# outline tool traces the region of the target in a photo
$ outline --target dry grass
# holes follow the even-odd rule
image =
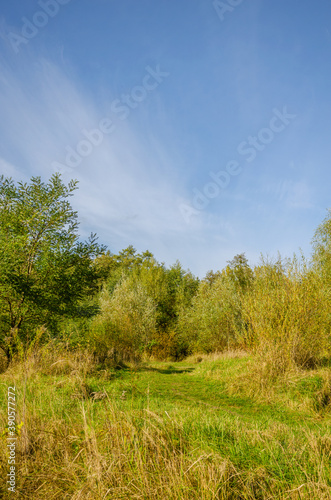
[[[233,499],[331,499],[330,469],[331,457],[331,441],[328,435],[307,429],[297,436],[289,425],[274,421],[266,428],[253,421],[248,425],[245,421],[222,412],[217,416],[210,405],[200,407],[194,403],[196,397],[202,398],[201,389],[209,387],[204,375],[208,372],[226,375],[233,366],[239,373],[244,363],[248,362],[246,353],[241,351],[201,356],[200,363],[194,357],[186,363],[179,364],[179,369],[194,363],[197,372],[162,375],[163,364],[158,365],[151,371],[134,372],[134,382],[129,371],[127,382],[123,385],[123,374],[96,377],[97,372],[91,356],[86,352],[58,352],[50,350],[35,352],[26,363],[14,363],[7,372],[1,375],[1,385],[7,386],[13,383],[17,386],[18,402],[17,422],[24,421],[18,441],[17,456],[18,498],[33,500],[50,499],[110,499],[192,500]],[[183,387],[187,387],[186,379],[199,384],[197,395],[192,391],[185,400],[172,406],[173,383],[180,380],[183,376]],[[152,374],[168,385],[169,393],[162,391],[159,383],[155,392],[149,385]],[[138,395],[144,393],[143,385],[138,387],[139,381],[148,381],[148,393],[144,400],[133,398],[130,383]],[[3,478],[7,473],[6,446],[0,450],[0,466]],[[328,398],[327,375],[321,387],[321,402]],[[11,498],[2,483],[0,487],[1,498]],[[5,428],[5,413],[2,406],[1,423]],[[118,396],[128,391],[128,397]],[[219,366],[219,371],[209,368]]]
[[[195,363],[199,363],[203,361],[208,361],[213,362],[224,359],[235,359],[247,357],[249,354],[248,352],[240,349],[236,350],[229,350],[222,352],[216,352],[208,354],[204,353],[197,353],[186,358],[185,362],[189,364]]]

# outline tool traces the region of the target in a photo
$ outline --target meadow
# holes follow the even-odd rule
[[[35,352],[23,362],[14,363],[0,378],[1,386],[15,385],[17,394],[17,422],[23,422],[18,435],[16,497],[24,499],[172,499],[177,500],[209,499],[331,499],[331,450],[330,371],[329,366],[289,372],[274,384],[266,384],[259,366],[252,356],[243,351],[196,355],[179,362],[149,361],[106,368],[98,366],[88,351],[71,352],[48,347]],[[6,432],[2,434],[1,461],[1,477],[7,474]],[[5,392],[1,393],[1,427],[5,428]],[[14,498],[1,483],[1,498]]]
[[[78,218],[68,200],[76,188],[75,180],[64,186],[58,173],[46,184],[36,177],[27,184],[0,177],[0,381],[1,389],[0,414],[2,447],[0,452],[1,498],[96,500],[144,499],[177,500],[250,499],[331,499],[331,211],[315,232],[312,258],[299,257],[268,259],[264,257],[252,268],[244,253],[238,254],[221,270],[207,272],[204,278],[196,277],[178,262],[169,267],[157,261],[149,250],[139,254],[132,245],[115,255],[98,243],[95,233],[84,243],[77,234]]]

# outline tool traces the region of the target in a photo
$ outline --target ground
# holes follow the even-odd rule
[[[1,423],[4,429],[6,424],[7,386],[15,384],[17,395],[17,424],[24,423],[18,432],[17,459],[17,484],[18,498],[37,499],[176,499],[180,500],[235,499],[331,499],[331,414],[329,400],[324,393],[329,367],[292,373],[273,383],[266,384],[256,368],[252,357],[243,353],[228,353],[222,355],[194,356],[183,362],[147,362],[118,369],[94,366],[87,356],[63,357],[52,363],[40,359],[17,365],[2,375]],[[6,436],[4,431],[1,458],[2,479],[7,475]],[[3,481],[1,492],[4,498],[14,498],[13,493],[8,493]]]

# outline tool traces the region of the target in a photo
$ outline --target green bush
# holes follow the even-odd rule
[[[122,359],[127,360],[131,359],[138,360],[143,352],[148,349],[150,341],[151,343],[155,334],[156,314],[156,310],[155,305],[143,286],[139,283],[135,282],[132,278],[127,278],[117,285],[112,295],[104,288],[100,296],[100,314],[95,317],[91,324],[90,334],[91,338],[91,342],[97,355],[102,358],[113,356],[115,360]]]
[[[246,346],[252,348],[258,353],[273,361],[274,367],[283,372],[293,366],[307,367],[315,364],[330,352],[330,294],[324,285],[321,277],[302,261],[301,266],[295,258],[291,261],[271,263],[264,262],[254,270],[254,281],[250,293],[246,294],[243,300],[243,317],[247,326],[245,337]]]
[[[211,283],[204,281],[200,283],[197,294],[192,300],[192,306],[187,309],[183,309],[179,317],[178,324],[179,338],[183,349],[185,345],[188,353],[199,352],[209,353],[215,351],[223,351],[224,349],[237,346],[240,342],[241,320],[241,299],[233,282],[228,278],[224,276],[219,276]]]

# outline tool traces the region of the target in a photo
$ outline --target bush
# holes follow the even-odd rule
[[[273,364],[281,373],[292,367],[308,367],[314,365],[330,352],[330,296],[320,276],[311,269],[303,261],[300,266],[295,258],[283,264],[280,260],[274,264],[264,262],[254,270],[255,278],[250,292],[243,298],[243,316],[247,326],[245,336],[246,346],[252,348],[259,354],[273,360]]]
[[[155,332],[156,316],[156,309],[153,302],[142,285],[127,277],[126,279],[117,285],[111,297],[107,290],[103,290],[100,297],[100,314],[92,321],[91,328],[91,342],[98,357],[105,358],[112,356],[116,361],[121,360],[136,360],[140,359],[142,353],[147,350]]]
[[[241,300],[240,296],[237,292],[234,284],[228,277],[220,276],[211,283],[205,281],[200,283],[197,294],[193,299],[191,308],[182,311],[179,317],[178,325],[179,337],[182,348],[186,347],[188,353],[199,352],[203,352],[208,353],[216,351],[223,351],[224,349],[237,346],[240,342],[241,318]]]

